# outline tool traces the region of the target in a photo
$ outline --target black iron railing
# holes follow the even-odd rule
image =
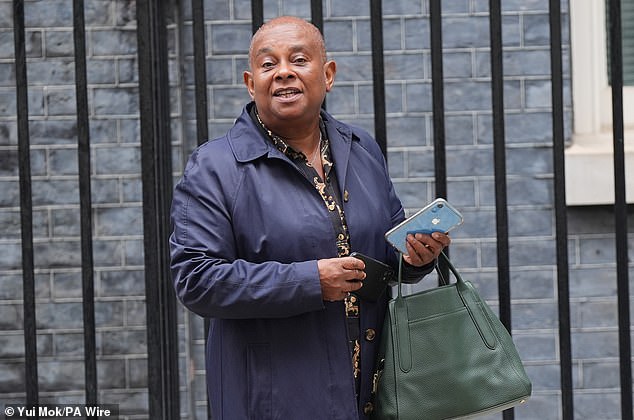
[[[86,58],[86,37],[83,0],[73,0],[74,55],[75,67],[78,151],[78,168],[80,203],[80,217],[82,276],[82,296],[83,318],[86,404],[97,404],[98,400],[97,368],[96,357],[95,309],[94,288],[94,272],[92,232],[91,164],[87,73]]]
[[[147,312],[149,416],[153,419],[174,419],[180,416],[176,306],[176,302],[170,280],[168,244],[172,173],[170,129],[168,66],[165,9],[170,3],[140,0],[136,3],[141,133],[145,267]],[[32,184],[31,180],[27,67],[25,44],[24,1],[13,0],[13,8],[21,226],[24,323],[26,404],[37,404],[39,400],[33,238]],[[573,419],[573,396],[569,289],[564,157],[564,120],[561,5],[559,0],[549,0],[553,148],[559,327],[559,345],[562,413],[564,419]],[[82,275],[86,404],[98,404],[95,332],[95,316],[92,241],[90,147],[86,63],[86,42],[83,0],[74,0],[73,7],[82,258]],[[613,99],[615,210],[617,264],[621,398],[622,419],[632,418],[632,388],[627,239],[627,209],[625,191],[620,3],[614,0],[610,4],[611,75]],[[500,317],[508,329],[512,326],[510,289],[504,110],[504,79],[501,0],[489,0],[491,78],[497,246],[497,262]],[[436,195],[447,197],[442,26],[442,0],[429,0],[435,183]],[[387,139],[383,50],[383,17],[381,0],[370,0],[375,134],[383,152],[387,153]],[[206,58],[203,0],[192,0],[196,133],[199,144],[208,137]],[[321,0],[311,0],[311,20],[323,33],[324,19]],[[253,32],[264,22],[263,1],[252,0],[251,5]],[[505,418],[513,418],[513,411],[505,412]]]
[[[175,292],[171,282],[168,239],[170,232],[170,212],[172,185],[172,166],[170,120],[170,97],[168,67],[168,51],[165,8],[168,2],[146,0],[137,0],[137,31],[139,70],[140,116],[141,130],[141,160],[143,195],[145,278],[147,328],[149,412],[150,418],[171,419],[180,417],[180,402],[178,364],[178,345]]]
[[[33,215],[30,149],[28,95],[27,70],[25,40],[25,26],[24,5],[22,1],[14,1],[13,8],[16,88],[17,100],[18,146],[20,197],[23,293],[24,334],[25,348],[25,370],[26,404],[38,404],[38,382],[35,287],[33,240]]]

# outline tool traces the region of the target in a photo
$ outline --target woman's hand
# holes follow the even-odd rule
[[[440,232],[434,232],[431,234],[416,233],[415,235],[411,234],[407,235],[407,239],[406,246],[409,254],[403,256],[404,261],[411,265],[419,267],[429,264],[437,258],[442,250],[450,244],[451,240],[448,235]]]
[[[358,290],[363,285],[362,281],[366,276],[364,270],[365,266],[364,262],[357,258],[351,257],[343,257],[341,258],[322,259],[317,261],[323,300],[330,301],[336,301],[343,300],[348,293]]]

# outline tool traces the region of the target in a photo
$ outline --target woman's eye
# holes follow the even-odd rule
[[[273,60],[269,59],[264,59],[260,65],[261,68],[268,69],[274,66],[275,64],[275,62]]]

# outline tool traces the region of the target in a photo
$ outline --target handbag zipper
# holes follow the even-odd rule
[[[385,360],[386,359],[382,358],[379,363],[377,368],[374,374],[373,373],[372,390],[372,394],[375,396],[378,390],[378,384],[382,374]]]

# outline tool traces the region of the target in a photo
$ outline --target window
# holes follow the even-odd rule
[[[573,108],[574,119],[572,144],[566,151],[566,194],[569,205],[609,204],[614,202],[614,184],[613,161],[611,91],[608,75],[607,33],[606,26],[607,19],[606,6],[604,1],[570,1],[570,10]],[[634,201],[634,17],[634,5],[627,1],[623,3],[623,28],[624,80],[630,84],[624,87],[624,109],[626,168],[626,177],[631,182],[626,182],[628,204]]]
[[[623,40],[622,44],[623,52],[623,81],[625,86],[634,86],[634,1],[621,1],[622,29],[622,34]],[[609,29],[609,0],[605,1],[607,10],[606,15],[606,25]],[[610,46],[610,40],[608,35],[606,32],[606,40],[609,50]],[[608,76],[609,74],[610,64],[609,60],[610,54],[610,50],[608,53]]]

